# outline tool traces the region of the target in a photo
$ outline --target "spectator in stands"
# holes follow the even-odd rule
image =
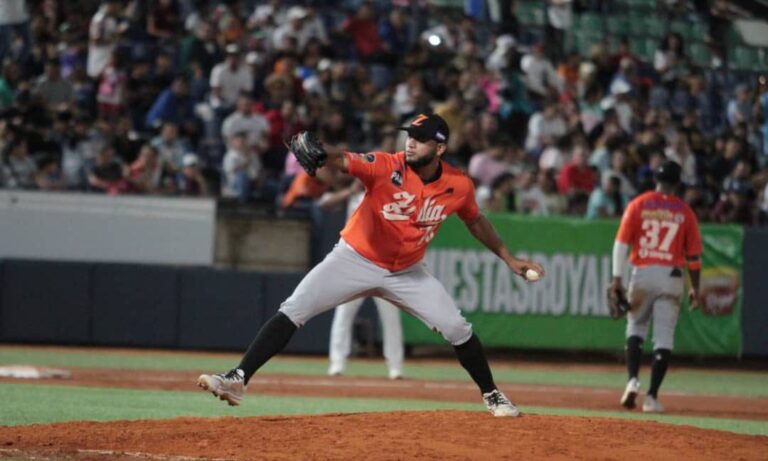
[[[127,192],[128,188],[128,183],[126,179],[126,169],[115,156],[114,147],[108,146],[101,149],[94,164],[88,173],[88,184],[94,190],[104,192],[110,195],[115,195]]]
[[[405,12],[400,8],[397,7],[392,9],[388,15],[379,22],[378,31],[383,43],[383,48],[389,52],[396,53],[410,49],[413,45],[412,41],[409,36],[408,25]]]
[[[617,148],[612,151],[610,168],[601,172],[602,183],[604,183],[604,179],[609,176],[617,178],[620,182],[620,191],[623,196],[630,198],[634,197],[638,193],[626,173],[628,171],[627,164],[627,156],[626,151],[622,148]]]
[[[50,110],[57,110],[68,109],[74,100],[74,89],[72,84],[68,80],[61,77],[60,66],[58,60],[48,60],[45,65],[45,74],[38,79],[33,90],[34,94],[41,98],[45,106]]]
[[[587,164],[587,152],[583,146],[578,145],[574,147],[571,161],[566,164],[561,171],[558,178],[558,187],[561,193],[568,195],[572,195],[578,193],[587,194],[591,193],[595,186],[596,180],[596,172]]]
[[[563,136],[567,133],[568,127],[567,123],[561,112],[558,102],[553,99],[548,99],[544,105],[542,110],[533,114],[530,119],[528,125],[528,132],[525,144],[526,150],[536,158],[542,151],[546,147],[554,144],[555,140]]]
[[[514,212],[516,200],[515,197],[515,176],[509,172],[505,172],[495,178],[489,187],[488,197],[483,205],[483,209],[490,212]]]
[[[238,99],[237,103],[236,110],[225,119],[222,128],[222,135],[226,143],[234,135],[238,133],[245,133],[248,147],[256,153],[261,154],[265,152],[269,146],[270,123],[262,114],[258,113],[253,110],[254,103],[249,94],[241,94]]]
[[[104,120],[113,121],[119,116],[126,102],[126,85],[127,77],[121,66],[119,65],[117,53],[114,52],[109,62],[103,69],[100,75],[97,93],[97,98],[99,118]]]
[[[569,159],[571,146],[571,138],[567,135],[558,137],[555,143],[545,148],[538,160],[538,166],[541,171],[552,169],[559,171]]]
[[[756,223],[756,217],[750,202],[750,196],[753,192],[747,184],[739,183],[734,183],[725,192],[712,211],[712,220],[719,223],[733,223],[745,225],[752,225]]]
[[[104,69],[109,63],[115,51],[119,36],[123,29],[119,22],[119,16],[121,5],[119,0],[105,0],[90,22],[87,70],[88,76],[92,78],[98,78]]]
[[[379,34],[378,27],[376,23],[374,7],[372,3],[364,2],[360,4],[356,13],[345,20],[341,27],[342,30],[349,35],[358,58],[366,62],[380,58],[384,50],[384,44]]]
[[[179,6],[175,0],[154,0],[147,16],[146,30],[148,35],[157,41],[161,44],[170,43],[175,39],[178,32],[182,27]]]
[[[200,167],[198,157],[193,153],[186,153],[183,158],[183,167],[176,177],[176,189],[178,193],[183,196],[196,197],[206,197],[210,195],[209,187],[206,180],[203,176]]]
[[[689,184],[693,184],[697,182],[697,168],[695,155],[691,152],[687,137],[676,131],[672,136],[673,138],[670,145],[665,152],[667,158],[676,162],[682,167],[682,173],[681,178],[684,183]]]
[[[151,144],[158,152],[161,163],[171,171],[176,172],[181,168],[183,155],[190,150],[189,146],[187,141],[179,136],[179,126],[172,122],[166,121],[162,126],[159,134],[152,139]]]
[[[224,62],[218,64],[212,69],[210,78],[211,102],[212,107],[219,109],[227,113],[231,111],[234,107],[240,94],[244,92],[250,93],[253,87],[253,76],[250,68],[241,62],[240,49],[237,44],[232,43],[226,46],[226,58]]]
[[[680,77],[684,75],[686,60],[682,37],[678,33],[671,32],[666,35],[655,52],[653,62],[654,68],[660,76],[662,82],[667,83],[672,83]]]
[[[588,219],[605,218],[617,218],[621,216],[628,202],[628,197],[621,193],[621,181],[617,176],[609,175],[604,177],[601,183],[601,187],[594,189],[590,195],[585,217]]]
[[[29,21],[29,16],[26,7],[26,0],[5,0],[0,3],[0,64],[5,62],[6,57],[10,56],[11,60],[22,63],[26,61],[32,46],[32,36]],[[11,54],[14,34],[21,40],[22,45],[18,52]]]
[[[155,101],[146,116],[145,125],[146,129],[156,129],[162,125],[165,121],[180,125],[195,119],[194,118],[192,103],[189,97],[189,89],[187,81],[182,75],[174,79],[173,83],[160,94]]]
[[[565,33],[571,28],[573,20],[572,17],[572,0],[546,0],[547,17],[546,34],[546,42],[549,49],[547,55],[554,61],[558,61],[562,59],[564,55],[563,49],[564,45]]]
[[[510,172],[511,166],[509,159],[508,150],[505,145],[505,141],[499,139],[491,140],[491,145],[485,150],[474,154],[471,158],[468,169],[469,176],[479,185],[489,187],[497,177],[506,172]]]
[[[37,171],[37,167],[34,161],[29,155],[27,142],[21,137],[16,137],[4,147],[4,151],[0,157],[3,161],[2,167],[2,184],[6,187],[12,189],[34,189],[36,186],[35,178]]]
[[[128,171],[127,178],[132,190],[140,193],[153,194],[164,190],[164,169],[159,157],[157,150],[152,146],[148,144],[144,144],[141,148],[138,157],[130,166]]]
[[[215,33],[213,26],[207,19],[200,21],[194,31],[194,35],[188,36],[182,41],[180,51],[180,63],[182,72],[187,76],[191,76],[193,72],[193,64],[198,64],[201,70],[204,75],[210,75],[213,68],[221,59],[221,50],[219,45],[216,40]]]
[[[729,101],[727,107],[727,121],[731,127],[735,127],[740,124],[745,123],[750,123],[752,117],[753,105],[751,101],[749,87],[745,84],[741,84],[736,87],[734,95]]]
[[[44,191],[62,191],[67,189],[67,185],[59,166],[57,159],[53,157],[45,157],[40,163],[40,167],[35,176],[35,181],[37,189]]]
[[[566,202],[565,197],[558,192],[556,178],[556,169],[540,169],[536,178],[536,184],[529,189],[518,194],[518,204],[517,209],[522,212],[534,215],[548,216],[564,214],[566,210]]]
[[[540,104],[546,99],[557,94],[557,89],[559,80],[555,68],[550,60],[545,56],[542,43],[539,43],[532,46],[531,53],[524,56],[521,61],[521,68],[524,73],[524,81],[529,91],[529,96],[534,103]]]
[[[253,154],[250,150],[248,146],[246,133],[242,132],[233,135],[229,141],[229,146],[223,161],[223,171],[222,196],[232,198],[236,198],[242,202],[251,201],[253,190],[258,187],[258,181],[262,172],[262,166],[258,155]]]

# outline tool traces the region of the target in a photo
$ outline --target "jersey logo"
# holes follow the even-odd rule
[[[393,171],[391,176],[391,180],[393,184],[399,187],[401,187],[403,181],[401,172],[398,170],[394,170],[396,171]]]
[[[375,159],[375,155],[372,153],[360,153],[358,154],[357,154],[361,161],[364,161],[368,163],[374,163]]]
[[[393,194],[393,198],[397,201],[385,204],[383,207],[382,213],[385,219],[392,221],[405,221],[409,219],[410,215],[414,212],[416,208],[413,204],[416,196],[404,191]]]
[[[426,198],[426,200],[418,215],[417,222],[430,224],[435,223],[440,223],[448,217],[444,213],[445,206],[438,204],[433,197]]]

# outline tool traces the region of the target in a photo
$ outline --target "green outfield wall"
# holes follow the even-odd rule
[[[504,214],[488,216],[510,249],[518,256],[533,259],[545,266],[548,275],[539,283],[528,283],[513,275],[502,262],[472,237],[460,220],[453,218],[447,221],[432,243],[425,260],[433,273],[444,285],[487,346],[540,349],[569,349],[603,351],[619,351],[623,349],[625,321],[610,319],[604,293],[611,279],[611,249],[619,221],[591,221],[579,219],[534,217]],[[743,230],[736,226],[701,226],[704,248],[702,278],[703,309],[692,312],[683,304],[676,334],[676,352],[688,354],[737,356],[741,353],[742,267]],[[406,342],[414,345],[443,344],[443,339],[410,316],[403,316]]]

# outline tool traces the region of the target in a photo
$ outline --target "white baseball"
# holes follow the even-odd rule
[[[525,278],[529,281],[537,281],[540,279],[540,275],[536,270],[532,269],[528,269],[525,274]]]

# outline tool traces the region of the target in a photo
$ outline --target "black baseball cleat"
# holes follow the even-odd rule
[[[238,369],[233,369],[226,373],[216,374],[211,375],[201,374],[197,381],[197,385],[204,390],[209,391],[221,400],[228,402],[230,406],[238,406],[243,397],[247,386],[244,381],[244,374],[242,370]]]

